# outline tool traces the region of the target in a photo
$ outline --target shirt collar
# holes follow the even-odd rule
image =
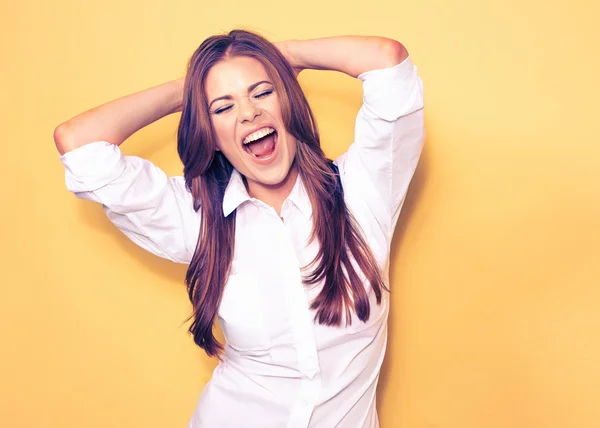
[[[233,169],[230,179],[225,191],[223,201],[223,213],[225,217],[229,216],[235,209],[245,202],[252,199],[247,192],[242,176],[237,170]],[[312,214],[312,206],[300,175],[300,173],[290,194],[287,199],[291,201],[305,216],[310,217]]]
[[[248,194],[241,175],[237,170],[233,169],[229,182],[224,193],[223,202],[223,212],[225,217],[229,216],[237,207],[246,201],[251,199]]]
[[[312,206],[301,177],[299,173],[296,182],[290,194],[287,199],[291,201],[306,217],[310,217],[312,214]]]

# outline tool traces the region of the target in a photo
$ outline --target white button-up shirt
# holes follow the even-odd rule
[[[303,268],[317,255],[318,243],[307,244],[312,228],[312,207],[300,177],[282,207],[281,218],[273,208],[249,196],[239,173],[234,170],[224,196],[223,209],[225,217],[237,209],[235,249],[230,276],[217,314],[226,340],[224,356],[200,397],[197,409],[191,417],[189,428],[377,428],[376,387],[386,347],[389,295],[384,291],[381,305],[377,305],[372,290],[367,286],[371,304],[371,316],[365,324],[354,315],[350,326],[334,327],[316,324],[310,304],[320,291],[322,285],[308,287],[302,284]],[[356,120],[355,141],[344,155],[337,159],[347,207],[354,216],[381,267],[385,284],[389,286],[389,262],[390,244],[397,219],[420,155],[424,138],[422,82],[409,58],[394,67],[370,71],[359,76],[363,82],[364,101]],[[181,263],[189,263],[196,247],[200,225],[199,214],[192,209],[192,198],[181,177],[169,177],[147,160],[123,155],[117,146],[104,142],[94,142],[65,154],[61,159],[65,166],[67,187],[79,197],[101,203],[111,221],[137,244],[157,255]]]

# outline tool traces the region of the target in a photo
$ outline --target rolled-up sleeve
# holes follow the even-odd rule
[[[363,103],[358,113],[355,126],[355,140],[346,153],[336,160],[339,167],[348,206],[364,220],[375,222],[378,230],[390,241],[410,182],[414,174],[422,150],[424,139],[423,98],[423,84],[410,57],[394,67],[366,72],[357,77],[363,82]],[[372,232],[375,227],[367,227]]]
[[[60,160],[64,164],[66,185],[77,197],[102,204],[107,215],[111,222],[136,244],[158,256],[180,263],[189,263],[193,254],[199,231],[200,223],[199,213],[193,211],[193,198],[186,188],[183,177],[169,177],[159,168],[148,161],[134,156],[124,156],[118,146],[101,141],[88,144],[61,156]]]

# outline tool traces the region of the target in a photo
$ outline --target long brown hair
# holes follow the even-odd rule
[[[295,161],[313,208],[313,227],[311,237],[321,244],[314,262],[309,265],[311,272],[304,277],[304,284],[311,285],[323,282],[323,289],[311,304],[311,309],[316,311],[315,320],[322,324],[339,326],[344,318],[349,325],[353,309],[361,321],[367,321],[370,313],[370,305],[367,292],[359,273],[363,274],[380,304],[384,285],[379,267],[352,216],[347,209],[337,168],[323,153],[314,117],[290,64],[274,45],[259,35],[244,30],[233,30],[229,34],[210,37],[203,42],[190,59],[184,89],[183,109],[178,131],[178,152],[184,166],[185,182],[193,197],[195,210],[201,212],[201,227],[197,245],[186,275],[186,283],[190,300],[193,306],[193,322],[188,330],[193,334],[195,343],[211,356],[219,356],[224,347],[214,337],[213,325],[232,263],[235,241],[236,210],[225,218],[222,208],[223,196],[234,166],[216,149],[216,139],[209,114],[205,88],[206,76],[213,65],[230,57],[243,56],[254,58],[264,66],[278,94],[285,128],[298,142]]]

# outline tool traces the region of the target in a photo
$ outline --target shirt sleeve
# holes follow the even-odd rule
[[[67,153],[60,157],[65,169],[66,187],[79,198],[101,203],[111,222],[136,244],[156,255],[180,263],[189,263],[193,255],[200,228],[200,216],[193,209],[193,198],[186,188],[183,177],[167,177],[163,171],[148,161],[135,156],[124,156],[118,146],[102,141],[88,144]]]
[[[372,234],[376,228],[389,245],[408,187],[416,168],[421,153],[424,139],[423,100],[423,84],[410,57],[398,65],[384,69],[369,71],[358,76],[363,83],[363,103],[358,113],[355,126],[355,140],[346,153],[336,160],[339,168],[347,204],[363,228]]]

